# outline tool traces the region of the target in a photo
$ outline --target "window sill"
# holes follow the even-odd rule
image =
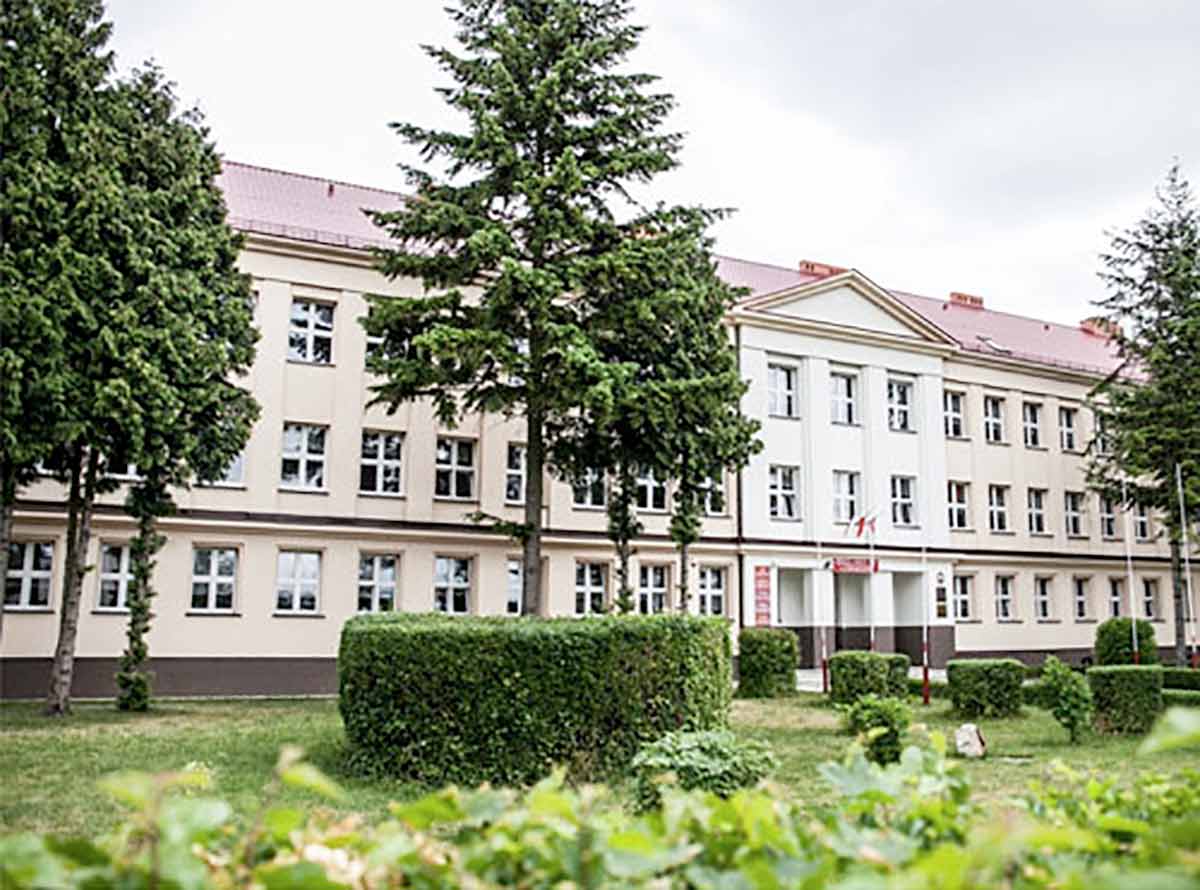
[[[997,624],[1023,624],[1025,620],[1017,618],[1011,618],[1007,619],[997,619]]]
[[[197,488],[204,489],[247,490],[247,485],[243,482],[209,482],[198,484]]]
[[[949,531],[953,533],[973,534],[976,530],[972,527],[950,527]]]
[[[1017,533],[1013,530],[1005,529],[996,530],[998,529],[989,529],[989,534],[993,535],[1002,536],[1013,536]]]
[[[1104,536],[1100,539],[1104,543],[1120,543],[1125,539],[1118,537],[1108,536]]]
[[[769,518],[771,522],[787,523],[794,524],[802,522],[801,517],[793,517],[791,518],[787,517],[771,516]]]
[[[1027,450],[1045,452],[1049,450],[1047,446],[1039,445],[1035,445],[1025,444],[1026,451]]]
[[[53,614],[55,609],[48,606],[24,606],[4,605],[2,609],[4,615],[21,614]]]
[[[1030,537],[1041,538],[1046,538],[1051,539],[1054,537],[1053,533],[1046,532],[1042,531],[1030,531],[1029,533]]]
[[[1098,620],[1095,618],[1076,618],[1073,623],[1080,624],[1096,624]]]
[[[1046,624],[1050,625],[1063,623],[1061,619],[1045,618],[1040,619],[1036,619],[1038,624]]]
[[[276,488],[278,492],[312,495],[327,495],[330,493],[328,488],[312,488],[296,486],[289,486],[281,485]]]
[[[982,619],[956,619],[955,622],[956,625],[978,625],[982,624]]]
[[[478,504],[480,500],[476,497],[464,497],[442,496],[434,496],[433,501],[436,502],[455,503],[466,504]]]
[[[985,443],[990,446],[994,446],[1011,447],[1011,443],[1007,441],[1001,440],[985,440]]]
[[[831,420],[831,425],[836,426],[856,428],[861,428],[862,424],[859,422],[851,421]]]
[[[505,507],[511,507],[522,508],[526,505],[524,500],[515,501],[506,499],[503,503]]]
[[[573,504],[571,509],[592,512],[598,512],[607,510],[607,505],[589,505]]]
[[[120,616],[129,614],[129,608],[114,608],[98,607],[91,610],[91,614],[96,615],[115,615]]]
[[[326,617],[323,613],[309,612],[295,612],[279,611],[277,610],[272,612],[272,617],[279,618],[316,619],[323,619]]]
[[[1070,540],[1089,540],[1091,536],[1083,534],[1068,534],[1066,537]]]
[[[383,499],[388,500],[403,500],[407,497],[405,492],[372,492],[359,490],[357,493],[358,497]]]
[[[801,415],[789,415],[768,413],[767,417],[770,419],[775,419],[793,421],[803,420]]]
[[[230,610],[209,610],[192,609],[185,611],[185,617],[211,617],[238,618],[242,617],[242,613]]]
[[[641,515],[668,515],[669,510],[665,509],[654,509],[635,507],[636,514]]]
[[[922,527],[918,524],[893,524],[892,528],[895,531],[919,531]]]
[[[907,435],[915,435],[919,432],[915,429],[900,429],[889,427],[889,432]]]
[[[287,364],[302,366],[325,368],[335,368],[337,364],[332,361],[327,362],[323,362],[293,358],[289,357],[287,360]]]
[[[963,435],[946,435],[945,437],[948,441],[963,442],[969,443],[971,441],[971,437]]]

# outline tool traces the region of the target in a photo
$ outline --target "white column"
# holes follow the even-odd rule
[[[869,617],[876,630],[877,648],[881,651],[894,651],[894,636],[891,631],[895,624],[895,608],[893,575],[889,570],[869,574],[868,593],[870,608]],[[880,630],[886,630],[886,636],[881,638]]]

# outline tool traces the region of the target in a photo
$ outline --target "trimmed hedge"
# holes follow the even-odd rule
[[[1097,627],[1095,639],[1095,660],[1097,665],[1120,665],[1133,664],[1132,628],[1131,619],[1127,617],[1119,617],[1106,620]],[[1137,622],[1138,646],[1141,664],[1150,665],[1159,663],[1159,655],[1153,625],[1148,621],[1139,618]]]
[[[1163,667],[1163,689],[1180,690],[1200,690],[1200,670],[1184,667]]]
[[[1021,688],[1022,703],[1027,706],[1045,709],[1049,709],[1051,705],[1050,700],[1050,690],[1044,680],[1040,679],[1025,682]]]
[[[743,698],[768,698],[794,694],[796,690],[796,671],[799,659],[799,648],[796,634],[790,630],[766,628],[744,628],[738,636],[739,654],[738,660],[739,676],[737,695]]]
[[[575,779],[605,778],[624,772],[641,746],[675,730],[720,729],[727,725],[731,694],[731,658],[728,626],[723,620],[682,615],[601,617],[574,619],[460,617],[396,613],[353,617],[343,628],[338,660],[340,709],[350,747],[352,766],[360,771],[397,776],[425,783],[522,785],[541,779],[559,764]]]
[[[908,673],[911,663],[908,655],[893,653],[880,653],[857,650],[846,650],[833,654],[829,660],[830,699],[836,704],[852,704],[864,695],[872,694],[885,697],[905,697],[908,689]]]
[[[661,788],[665,785],[672,785],[685,791],[702,790],[727,798],[740,789],[754,786],[779,766],[767,743],[751,740],[741,741],[729,730],[711,730],[698,732],[673,732],[642,748],[632,762],[632,791],[636,809],[641,813],[661,806]]]
[[[1200,708],[1200,690],[1194,689],[1165,688],[1162,692],[1162,696],[1164,707],[1170,707],[1174,706]]]
[[[973,717],[985,717],[1008,716],[1018,713],[1022,703],[1022,689],[1025,678],[1025,667],[1016,659],[954,659],[947,663],[947,677],[950,696],[954,709],[964,716]]]
[[[949,695],[947,682],[943,680],[930,679],[930,695],[931,699],[947,699]],[[909,696],[923,697],[923,679],[919,677],[915,678],[911,677],[907,681],[907,688]]]
[[[1086,674],[1093,694],[1097,727],[1104,731],[1123,733],[1142,733],[1148,731],[1163,708],[1162,682],[1163,678],[1162,668],[1156,665],[1112,665],[1092,667]]]

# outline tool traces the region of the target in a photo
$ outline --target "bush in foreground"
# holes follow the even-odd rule
[[[1095,639],[1095,661],[1098,666],[1134,664],[1132,634],[1133,630],[1132,619],[1125,617],[1107,619],[1097,627]],[[1144,665],[1157,664],[1160,660],[1153,626],[1149,621],[1137,619],[1138,647],[1140,663]]]
[[[956,711],[967,717],[991,717],[1010,716],[1018,712],[1022,703],[1022,688],[1025,677],[1025,670],[1022,664],[1014,659],[955,659],[947,663],[947,678],[951,700]]]
[[[632,762],[632,790],[636,808],[640,811],[655,809],[660,805],[662,787],[673,784],[684,791],[707,791],[725,799],[740,789],[754,786],[777,768],[777,762],[766,743],[754,741],[739,741],[732,732],[725,730],[671,733],[643,748]]]
[[[883,697],[869,694],[859,698],[853,705],[844,706],[844,725],[846,730],[860,737],[867,758],[878,765],[899,761],[903,747],[903,738],[911,722],[911,712],[906,702],[901,698]]]
[[[790,630],[771,628],[744,628],[738,636],[739,655],[738,660],[739,679],[737,693],[741,698],[770,698],[794,694],[796,690],[796,671],[799,659],[797,636]]]
[[[885,697],[905,697],[908,689],[908,673],[911,662],[907,655],[853,650],[844,650],[836,653],[829,658],[830,699],[836,704],[852,704],[864,695],[872,694]]]
[[[1162,668],[1156,665],[1110,665],[1088,669],[1087,677],[1094,698],[1097,727],[1103,731],[1119,733],[1143,733],[1149,730],[1163,708],[1162,681]]]
[[[723,729],[727,723],[731,692],[729,634],[724,620],[683,615],[600,617],[586,619],[486,618],[395,614],[353,617],[343,628],[339,657],[340,708],[355,767],[432,784],[466,783],[528,784],[544,777],[559,764],[575,779],[594,779],[621,775],[642,745],[675,730]]]
[[[1090,723],[1093,713],[1093,697],[1087,680],[1084,675],[1074,671],[1055,656],[1050,655],[1045,659],[1043,679],[1039,681],[1043,688],[1043,704],[1062,727],[1067,730],[1071,743],[1077,743],[1082,732]]]

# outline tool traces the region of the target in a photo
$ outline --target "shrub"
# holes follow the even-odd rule
[[[954,709],[966,717],[984,717],[1007,716],[1017,713],[1022,703],[1022,687],[1025,675],[1024,665],[1014,659],[956,659],[948,662],[947,675],[950,696]]]
[[[1045,659],[1043,678],[1040,682],[1044,688],[1043,700],[1045,706],[1060,725],[1068,731],[1071,743],[1077,743],[1084,727],[1090,722],[1093,712],[1093,697],[1086,677],[1072,670],[1055,656],[1051,655]]]
[[[1162,698],[1164,707],[1183,707],[1200,708],[1200,689],[1190,689],[1168,688],[1162,690]]]
[[[1164,689],[1181,690],[1200,690],[1200,670],[1184,667],[1163,667],[1163,683]]]
[[[796,690],[796,671],[799,659],[798,641],[796,636],[791,630],[763,628],[744,628],[739,635],[739,669],[738,696],[746,698],[769,698],[793,694]]]
[[[945,680],[930,679],[930,695],[931,699],[944,699],[948,698],[948,686]],[[919,677],[913,678],[911,677],[906,680],[906,686],[909,696],[923,697],[923,679]]]
[[[1022,704],[1027,706],[1045,709],[1050,709],[1049,691],[1044,679],[1038,679],[1025,682],[1022,686],[1021,690]]]
[[[1156,665],[1112,665],[1092,667],[1086,675],[1094,698],[1097,726],[1104,731],[1123,733],[1141,733],[1148,730],[1163,708],[1162,683],[1162,668]]]
[[[574,778],[590,779],[622,773],[642,745],[674,730],[723,728],[727,723],[731,689],[729,633],[723,620],[680,615],[603,617],[571,619],[457,617],[396,613],[354,617],[343,628],[338,660],[341,711],[354,768],[425,782],[524,784],[541,778],[562,763]]]
[[[851,705],[844,707],[844,723],[846,730],[864,738],[864,751],[868,759],[879,764],[898,762],[903,748],[902,741],[911,721],[911,713],[904,699],[866,694]]]
[[[686,791],[704,790],[726,799],[739,789],[754,786],[777,767],[777,762],[766,743],[755,741],[739,741],[732,732],[725,730],[670,733],[642,748],[635,757],[632,764],[634,801],[639,812],[654,809],[660,805],[661,785],[671,783]],[[664,783],[664,776],[673,776],[673,781]]]
[[[864,695],[871,694],[882,696],[902,697],[907,695],[910,660],[906,654],[886,654],[864,651],[848,650],[835,653],[829,660],[830,697],[833,702],[839,704],[851,704]]]
[[[1132,626],[1130,618],[1120,617],[1107,619],[1097,627],[1095,641],[1095,661],[1097,665],[1118,665],[1133,664]],[[1138,646],[1141,664],[1157,664],[1160,660],[1153,626],[1149,621],[1138,619],[1137,624]]]

